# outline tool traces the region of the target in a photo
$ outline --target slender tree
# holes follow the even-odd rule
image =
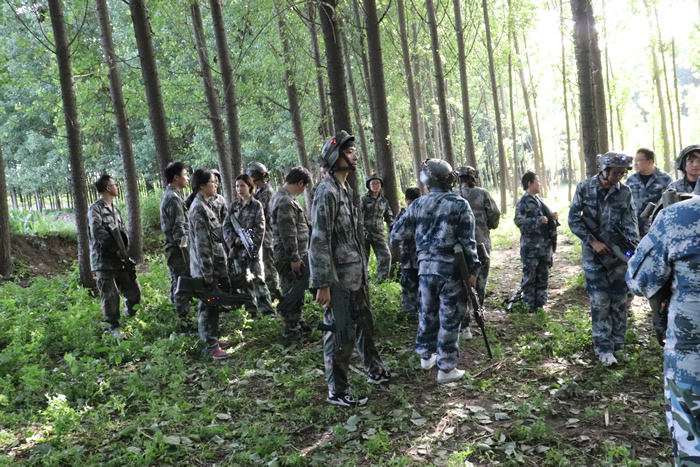
[[[477,164],[476,159],[469,96],[469,91],[466,64],[466,55],[464,37],[464,28],[462,24],[461,5],[460,0],[453,0],[455,27],[456,36],[458,48],[458,60],[460,75],[460,85],[462,101],[462,109],[465,140],[465,148],[467,164],[476,168]]]
[[[565,27],[563,8],[563,0],[559,0],[560,14],[560,27],[562,67],[562,75],[563,97],[565,114],[566,126],[567,159],[568,165],[567,179],[568,185],[568,201],[571,202],[572,198],[573,172],[573,167],[571,145],[571,140],[567,90],[566,56],[564,27]]]
[[[609,148],[605,91],[601,53],[598,43],[598,38],[592,6],[589,1],[588,8],[584,9],[587,16],[587,24],[589,33],[590,45],[589,49],[590,53],[591,68],[593,87],[593,93],[595,101],[595,119],[598,141],[598,146],[601,153],[607,152]]]
[[[513,198],[513,205],[517,204],[518,196],[518,188],[519,184],[518,169],[518,153],[517,132],[515,120],[514,109],[513,86],[512,55],[509,52],[508,61],[509,94],[509,107],[511,122],[511,128],[513,151],[513,188],[512,192]]]
[[[419,115],[418,123],[420,143],[420,161],[427,159],[427,154],[426,131],[423,92],[423,81],[421,77],[421,61],[419,55],[415,53],[411,57],[411,62],[413,66],[413,73],[415,89],[415,95],[417,107]],[[412,41],[414,44],[418,43],[418,30],[417,26],[414,22],[412,25]]]
[[[3,158],[2,147],[0,144],[0,276],[7,276],[13,273],[13,264],[11,254],[11,242],[9,216],[9,211],[4,161]],[[16,203],[14,196],[12,200]]]
[[[71,55],[65,25],[62,3],[60,0],[51,0],[49,4],[55,47],[55,53],[58,65],[69,154],[71,180],[72,184],[77,233],[79,275],[81,284],[87,288],[95,288],[96,284],[91,271],[89,245],[88,206],[86,198],[87,190],[82,148],[81,129],[78,117],[78,110],[73,78]]]
[[[673,77],[673,83],[675,98],[677,120],[678,132],[678,145],[676,149],[684,147],[682,142],[681,129],[681,118],[680,101],[678,87],[677,68],[676,61],[676,57],[675,36],[672,36],[671,47],[672,55]]]
[[[357,28],[360,48],[359,52],[362,62],[364,75],[364,84],[369,107],[372,115],[372,120],[374,120],[373,105],[374,99],[372,93],[372,87],[370,81],[371,69],[370,71],[369,63],[365,47],[365,33],[358,0],[353,0],[353,9],[354,17]]]
[[[659,21],[658,9],[654,6],[654,11],[657,29],[659,50],[662,60],[663,78],[668,106],[669,113],[668,111],[669,120],[672,136],[672,151],[673,153],[673,148],[679,148],[676,142],[676,136],[674,120],[673,103],[668,82],[668,69],[666,65],[666,61],[664,48]]]
[[[524,70],[523,62],[521,59],[519,67],[519,74],[523,96],[523,100],[525,104],[526,111],[531,138],[535,165],[535,170],[539,172],[542,168],[540,149],[536,126],[530,101],[530,96]],[[518,40],[517,33],[513,33],[513,43],[516,55],[520,55],[519,41]]]
[[[315,4],[314,0],[307,0],[308,23],[312,44],[312,50],[314,62],[321,119],[320,129],[319,133],[324,137],[332,135],[334,126],[333,125],[332,113],[330,112],[323,75],[323,69],[321,65],[321,56],[316,26],[316,19]]]

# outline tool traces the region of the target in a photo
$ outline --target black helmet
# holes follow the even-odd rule
[[[420,181],[431,188],[435,187],[450,188],[454,183],[457,177],[456,173],[452,168],[450,164],[443,160],[432,158],[434,159],[427,159],[421,164]]]
[[[254,181],[263,180],[267,180],[270,174],[267,169],[262,163],[258,162],[249,162],[246,168],[246,172]]]
[[[339,158],[340,151],[349,147],[354,147],[354,136],[349,134],[344,130],[342,130],[333,137],[326,141],[321,151],[321,154],[319,158],[319,165],[322,167],[332,168]]]
[[[479,174],[478,170],[470,166],[462,166],[456,169],[459,177],[466,176],[470,176],[475,179],[475,180],[479,178]]]
[[[597,160],[599,168],[601,172],[608,168],[625,168],[626,170],[630,170],[632,166],[632,159],[627,154],[620,152],[610,151],[602,155],[598,155]]]
[[[375,173],[371,173],[370,176],[366,178],[366,187],[369,191],[369,187],[371,180],[379,180],[382,188],[384,187],[384,183],[382,178],[378,175]]]
[[[675,165],[676,170],[680,170],[685,172],[685,167],[687,159],[691,153],[696,152],[696,151],[700,153],[700,145],[694,145],[690,145],[686,147],[680,152],[679,156],[676,161],[676,167]]]

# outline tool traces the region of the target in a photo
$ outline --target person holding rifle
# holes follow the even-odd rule
[[[626,264],[625,255],[614,253],[627,249],[625,245],[614,244],[610,239],[624,237],[625,242],[637,243],[639,239],[637,217],[633,204],[631,190],[620,181],[631,167],[632,160],[628,155],[618,152],[610,152],[598,157],[599,173],[579,183],[570,207],[568,221],[571,231],[582,240],[582,255],[586,288],[591,303],[592,331],[595,354],[604,366],[613,365],[626,358],[624,351],[627,323],[627,295],[629,290],[625,281]]]
[[[133,263],[125,252],[128,239],[120,211],[112,202],[119,194],[117,185],[110,175],[104,174],[94,183],[100,198],[89,207],[89,238],[91,269],[96,272],[97,284],[101,300],[104,321],[109,324],[109,331],[117,337],[121,337],[119,317],[119,295],[124,295],[125,309],[124,316],[128,318],[136,314],[136,307],[141,301],[141,289],[133,268]]]
[[[261,249],[265,235],[266,222],[262,203],[253,197],[254,184],[252,178],[246,174],[242,174],[235,178],[235,186],[237,197],[229,206],[223,226],[224,238],[229,249],[232,273],[245,273],[248,284],[247,289],[253,300],[246,305],[246,312],[252,317],[258,317],[258,312],[269,316],[274,315],[269,292],[264,280]]]

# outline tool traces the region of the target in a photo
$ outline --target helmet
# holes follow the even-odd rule
[[[457,168],[458,177],[466,176],[470,176],[475,179],[479,179],[479,174],[478,170],[470,166],[464,166]]]
[[[370,176],[366,178],[366,187],[369,191],[369,187],[371,180],[379,180],[383,189],[384,183],[382,178],[378,175],[375,173],[371,173]]]
[[[255,181],[261,180],[265,180],[269,178],[269,173],[266,167],[262,163],[258,162],[249,162],[246,168],[246,173]]]
[[[319,165],[323,167],[332,168],[337,161],[340,155],[340,150],[354,145],[354,136],[349,134],[344,130],[342,130],[326,142],[323,147],[319,159]]]
[[[683,149],[680,153],[678,158],[676,162],[676,170],[680,170],[685,172],[686,161],[690,154],[694,152],[700,152],[700,145],[689,145]]]
[[[626,170],[630,170],[632,166],[632,160],[626,153],[610,151],[602,155],[598,155],[597,160],[599,168],[601,172],[608,168],[625,168]]]
[[[420,178],[421,182],[431,188],[435,187],[450,188],[454,183],[457,177],[456,173],[452,168],[450,164],[443,160],[437,159],[426,159],[421,165],[421,169]]]

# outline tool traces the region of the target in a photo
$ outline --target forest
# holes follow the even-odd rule
[[[564,218],[576,184],[596,172],[595,156],[612,149],[633,155],[639,146],[654,149],[659,167],[674,175],[675,157],[700,131],[690,108],[699,98],[699,4],[680,0],[425,0],[169,0],[4,0],[0,5],[0,335],[0,462],[45,465],[329,465],[664,465],[672,458],[663,413],[662,350],[653,339],[647,302],[635,298],[628,338],[633,361],[615,370],[602,369],[593,362],[588,298],[583,290],[580,246],[565,224],[552,274],[551,305],[538,315],[503,312],[503,301],[519,284],[518,231],[512,224],[513,206],[522,193],[520,178],[529,169],[541,175],[545,198]],[[399,212],[405,187],[419,186],[419,164],[428,157],[475,167],[504,214],[496,236],[486,311],[495,359],[489,360],[479,336],[463,344],[468,379],[444,389],[417,373],[418,357],[412,353],[413,324],[401,313],[399,284],[369,279],[380,349],[398,378],[388,389],[377,390],[368,409],[350,411],[324,406],[321,332],[301,349],[279,343],[279,323],[269,318],[251,323],[237,310],[221,319],[235,354],[224,366],[203,360],[194,338],[175,333],[158,214],[165,165],[179,160],[191,168],[219,168],[225,198],[233,197],[233,179],[253,160],[267,165],[276,188],[290,168],[302,164],[318,177],[317,159],[323,142],[342,128],[356,135],[360,164],[350,183],[360,192],[367,174],[380,173],[392,211]],[[104,172],[115,177],[144,296],[142,311],[122,342],[102,334],[100,305],[89,263],[87,208],[98,196],[92,184]],[[308,296],[304,312],[316,323],[323,312]]]

